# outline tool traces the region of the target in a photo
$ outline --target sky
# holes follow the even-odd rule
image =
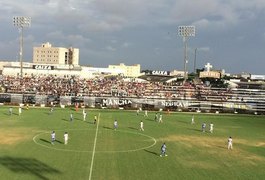
[[[183,38],[178,35],[178,27],[191,25],[196,27],[195,37],[189,37],[187,42],[188,46],[188,71],[192,72],[194,68],[195,50],[196,48],[196,68],[203,68],[206,63],[212,64],[214,69],[219,70],[223,69],[229,73],[238,73],[245,72],[253,74],[265,74],[265,0],[153,0],[28,0],[17,0],[7,1],[0,0],[0,61],[19,61],[19,29],[13,25],[13,16],[24,16],[31,17],[31,27],[24,27],[24,40],[23,61],[32,62],[33,47],[39,46],[43,43],[49,42],[55,47],[70,47],[79,48],[79,65],[98,67],[106,67],[110,64],[126,63],[126,65],[141,64],[141,70],[184,70],[184,47]]]

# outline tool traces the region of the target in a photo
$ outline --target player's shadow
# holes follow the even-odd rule
[[[18,113],[14,113],[14,111],[12,114],[8,113],[5,113],[3,114],[7,116],[18,115]]]
[[[176,121],[184,124],[187,124],[189,122],[185,121],[180,120]]]
[[[47,143],[49,143],[50,145],[51,142],[45,139],[40,138],[40,141]]]
[[[93,120],[93,122],[91,121],[84,121],[89,124],[93,124],[94,125],[95,124]]]
[[[62,118],[63,121],[70,122],[74,122],[75,120],[75,119],[71,121],[72,120],[68,119]]]
[[[73,120],[79,121],[83,121],[83,119],[77,118],[76,118]]]
[[[154,122],[156,121],[153,119],[147,118],[143,120],[151,121],[155,121]]]
[[[156,152],[150,151],[146,149],[144,149],[144,151],[154,155],[159,156],[160,154]]]
[[[202,130],[200,129],[188,128],[186,129],[193,131],[202,132]]]
[[[55,140],[55,142],[57,142],[61,144],[63,144],[63,142],[59,140]]]
[[[219,145],[214,146],[221,149],[226,149],[228,148],[224,145],[225,146]]]
[[[128,127],[129,129],[138,130],[138,128],[132,127]]]
[[[104,129],[111,129],[112,130],[114,128],[106,127],[108,126],[103,126]]]
[[[62,173],[58,170],[54,168],[53,168],[46,164],[36,159],[32,158],[20,158],[5,156],[1,157],[0,158],[0,164],[4,167],[8,169],[14,173],[29,174],[30,174],[36,177],[34,179],[48,180],[50,178],[48,178],[43,175],[50,174],[58,174]]]

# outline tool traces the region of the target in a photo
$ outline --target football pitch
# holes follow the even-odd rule
[[[0,179],[9,180],[15,179],[24,180],[33,180],[37,179],[46,180],[147,180],[208,179],[265,179],[265,116],[231,114],[210,114],[194,113],[195,124],[191,124],[192,113],[170,113],[162,112],[163,123],[159,123],[154,120],[155,112],[148,112],[148,117],[144,117],[144,111],[137,115],[135,111],[97,109],[86,109],[87,114],[86,121],[83,120],[82,108],[78,111],[68,108],[62,109],[57,107],[51,114],[49,108],[35,108],[23,109],[22,114],[18,116],[18,107],[13,107],[13,114],[9,116],[8,107],[2,106],[0,112]],[[168,156],[160,157],[160,147],[165,142]],[[230,135],[233,139],[233,150],[227,150],[227,140]],[[56,132],[56,141],[51,145],[51,131]],[[69,135],[69,142],[65,145],[63,136],[66,131]],[[201,126],[204,121],[207,125],[205,133],[201,132]],[[119,124],[117,130],[112,129],[115,118]],[[214,125],[213,133],[208,132],[211,121]],[[140,131],[140,120],[144,122],[144,131]],[[70,113],[73,113],[74,120],[70,121]],[[94,115],[98,118],[94,125]]]

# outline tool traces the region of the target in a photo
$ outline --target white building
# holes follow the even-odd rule
[[[170,75],[173,76],[180,77],[184,77],[184,73],[185,75],[184,71],[174,70],[170,72]]]
[[[127,75],[127,77],[131,77],[121,68],[99,68],[95,67],[79,66],[68,65],[52,64],[39,64],[24,62],[23,65],[23,75],[24,77],[29,76],[47,76],[51,75],[59,77],[63,77],[76,76],[82,78],[91,78],[109,75]],[[20,63],[18,62],[9,62],[9,64],[4,65],[2,70],[2,74],[6,76],[19,76],[20,74]],[[131,74],[137,74],[138,70],[137,72]],[[132,76],[135,77],[137,76]]]
[[[108,69],[118,72],[122,72],[120,74],[126,77],[137,77],[141,75],[140,68],[141,68],[140,64],[130,65],[132,66],[127,66],[123,63],[118,64],[120,65],[110,65],[109,64]],[[116,75],[118,75],[117,73]]]
[[[141,75],[140,70],[140,64],[128,66],[122,63],[118,65],[111,65],[107,68],[99,68],[83,66],[79,66],[79,49],[73,48],[54,47],[48,42],[41,45],[41,47],[33,47],[33,63],[23,62],[22,72],[22,76],[46,76],[51,75],[55,76],[62,77],[76,76],[82,78],[92,78],[97,76],[116,75],[121,75],[127,77],[137,77]],[[21,72],[21,66],[20,62],[2,62],[2,68],[0,66],[0,71],[2,70],[2,74],[6,76],[19,76]]]
[[[52,45],[48,42],[43,44],[39,47],[34,47],[33,50],[33,63],[38,64],[51,64],[70,65],[79,65],[79,49],[70,47],[71,48],[57,47],[52,47]]]
[[[81,68],[80,66],[64,65],[44,64],[39,64],[24,62],[23,65],[23,77],[32,76],[45,76],[52,75],[60,77],[68,76],[80,76],[81,74]],[[20,63],[18,62],[11,62],[10,65],[4,65],[3,67],[2,74],[6,76],[19,76],[20,74]]]

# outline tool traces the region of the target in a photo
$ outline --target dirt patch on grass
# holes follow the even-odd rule
[[[197,168],[209,170],[210,169],[217,169],[221,167],[216,163],[214,163],[214,164],[210,162],[200,161],[195,159],[193,160],[188,161],[184,159],[185,160],[179,161],[177,162],[180,162],[186,166],[186,167],[193,168]]]
[[[260,142],[256,143],[256,146],[258,147],[265,146],[265,142]]]
[[[26,140],[28,140],[32,138],[31,133],[28,132],[33,132],[29,129],[23,128],[13,128],[11,129],[0,129],[0,145],[13,145],[17,144]]]
[[[225,148],[226,146],[226,142],[227,140],[222,138],[216,137],[209,137],[191,136],[183,136],[185,135],[180,136],[174,135],[172,135],[164,138],[158,139],[158,141],[173,142],[178,142],[185,145],[189,147],[220,147]]]
[[[227,140],[226,138],[206,136],[197,136],[175,135],[171,135],[166,137],[158,139],[158,141],[165,142],[175,142],[180,144],[186,149],[197,149],[196,155],[187,154],[187,157],[182,157],[183,163],[185,160],[185,165],[191,167],[197,167],[207,169],[214,168],[218,168],[217,164],[213,164],[208,162],[195,160],[197,157],[210,156],[216,159],[224,162],[224,164],[228,163],[228,165],[230,161],[239,161],[245,165],[257,165],[265,160],[264,156],[258,155],[242,148],[242,145],[247,147],[250,146],[256,147],[258,143],[254,142],[251,145],[249,140],[243,139],[237,139],[239,138],[234,139],[233,150],[227,150]],[[263,146],[265,145],[263,142],[259,142],[258,145]],[[190,159],[188,156],[193,156],[194,160]],[[184,152],[184,156],[186,156],[185,154]]]

